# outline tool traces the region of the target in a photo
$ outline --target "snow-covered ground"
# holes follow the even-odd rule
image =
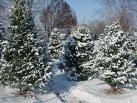
[[[13,89],[6,87],[5,88],[1,86],[0,89],[0,103],[137,103],[137,92],[135,89],[134,91],[130,90],[126,90],[122,93],[124,94],[118,94],[114,95],[106,93],[106,89],[110,88],[108,85],[101,81],[97,79],[95,79],[88,81],[79,82],[69,81],[65,78],[64,74],[57,71],[54,80],[49,84],[50,88],[50,91],[44,91],[37,93],[34,94],[33,97],[28,96],[28,97],[19,96],[15,96],[15,92]]]
[[[70,90],[71,92],[68,97],[70,101],[69,103],[76,103],[76,102],[73,102],[73,100],[82,101],[85,103],[137,103],[137,92],[135,91],[130,90],[126,90],[121,94],[109,94],[107,93],[107,89],[111,88],[106,84],[99,80],[95,79],[93,80],[80,83],[77,87]],[[78,103],[80,102],[77,102]]]
[[[62,103],[61,100],[56,97],[55,93],[51,92],[47,93],[49,92],[42,94],[44,93],[38,94],[34,94],[33,97],[29,96],[28,97],[18,96],[15,95],[15,91],[13,89],[6,87],[7,88],[0,87],[0,103]]]
[[[64,73],[62,71],[61,73],[55,65],[55,70],[52,72],[55,72],[55,75],[53,80],[49,83],[48,88],[49,88],[48,90],[44,88],[41,92],[39,91],[35,92],[32,97],[30,96],[26,97],[20,96],[16,96],[15,94],[15,90],[11,88],[7,87],[3,88],[5,87],[0,86],[0,103],[137,103],[137,90],[130,90],[126,89],[122,94],[108,94],[107,91],[107,89],[111,88],[108,85],[101,81],[97,79],[95,79],[88,81],[77,82],[73,81],[68,81],[65,77]],[[95,51],[96,51],[99,44],[98,40],[95,45]],[[56,63],[60,61],[55,60]]]

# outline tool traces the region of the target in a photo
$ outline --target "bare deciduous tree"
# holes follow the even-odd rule
[[[5,9],[4,2],[3,1],[5,0],[0,0],[0,17],[2,13],[3,15],[3,13]]]
[[[106,12],[107,10],[108,17],[111,18],[109,19],[113,21],[113,19],[119,19],[120,21],[120,23],[124,31],[128,31],[129,29],[134,28],[134,24],[135,26],[137,22],[136,21],[137,17],[136,19],[137,13],[137,0],[101,0],[103,3],[105,7]]]
[[[71,28],[71,26],[75,26],[77,24],[77,20],[75,12],[74,12],[66,1],[62,0],[51,0],[48,4],[46,8],[44,9],[42,14],[41,17],[41,21],[45,26],[45,31],[49,31],[50,32],[54,27],[59,28]]]

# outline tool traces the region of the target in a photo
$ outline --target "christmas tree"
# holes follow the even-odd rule
[[[62,48],[60,47],[62,46],[61,43],[59,36],[59,33],[57,28],[54,28],[50,35],[49,40],[49,46],[48,46],[50,57],[51,55],[51,61],[55,61],[53,60],[58,59],[61,53]]]
[[[68,79],[73,80],[77,80],[79,76],[78,60],[77,53],[77,43],[76,39],[72,36],[71,36],[69,37],[68,37],[64,46],[64,51],[63,60],[65,65],[64,65],[67,76]]]
[[[77,52],[78,61],[79,75],[78,79],[81,80],[85,80],[89,78],[90,74],[90,72],[89,72],[91,68],[90,67],[92,64],[91,60],[92,61],[93,59],[93,54],[92,52],[94,48],[94,44],[92,40],[91,33],[90,35],[90,31],[87,27],[81,26],[83,27],[79,27],[76,32],[73,33],[73,35],[76,39],[77,43],[77,50],[78,54]]]
[[[0,21],[0,60],[2,58],[2,54],[4,47],[3,48],[4,42],[5,40],[6,42],[6,33],[7,35],[6,29],[3,24],[1,20]]]
[[[37,38],[38,36],[37,41],[37,46],[39,50],[39,53],[42,59],[45,66],[46,67],[49,60],[48,51],[48,45],[47,40],[48,42],[47,37],[47,35],[42,28],[42,26],[40,29],[40,25],[38,28],[37,26],[37,33],[38,31]]]
[[[8,33],[7,34],[7,29],[6,28],[3,24],[2,20],[0,20],[0,68],[1,70],[3,63],[4,65],[4,59],[3,61],[4,56],[4,52],[6,47],[7,42],[6,38]]]
[[[137,70],[134,65],[133,63],[134,59],[133,49],[135,46],[134,47],[134,42],[132,41],[133,37],[134,36],[129,33],[126,33],[121,30],[120,27],[119,22],[115,22],[110,26],[106,27],[106,28],[103,35],[100,38],[100,45],[97,56],[96,57],[93,68],[94,73],[97,73],[97,77],[98,76],[112,87],[112,90],[116,90],[116,91],[122,87],[126,86],[127,85],[132,87],[135,86],[135,85],[137,81],[137,75],[136,77]]]
[[[9,85],[12,87],[16,88],[21,92],[25,92],[33,88],[38,87],[46,83],[43,83],[48,80],[50,76],[51,73],[46,69],[43,63],[43,61],[40,55],[39,56],[39,51],[36,45],[36,34],[34,34],[34,23],[32,14],[31,9],[27,3],[26,0],[13,0],[11,9],[10,22],[10,34],[8,38],[8,44],[4,54],[4,59],[6,60],[7,64],[4,65],[7,65],[3,67],[0,75],[1,83],[4,84]]]

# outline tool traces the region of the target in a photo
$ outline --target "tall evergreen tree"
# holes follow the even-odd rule
[[[11,9],[10,22],[10,34],[8,40],[9,41],[5,52],[4,57],[7,63],[7,65],[2,68],[2,71],[0,75],[1,83],[4,84],[9,85],[12,87],[19,89],[19,91],[25,92],[33,87],[38,87],[42,85],[46,81],[49,79],[50,73],[47,69],[45,69],[42,59],[39,54],[39,51],[37,47],[36,46],[36,34],[34,30],[34,23],[32,15],[31,9],[26,1],[27,0],[13,0]]]
[[[96,57],[93,68],[93,71],[97,73],[100,78],[101,79],[102,79],[112,87],[112,90],[116,90],[116,91],[120,88],[126,85],[128,85],[132,87],[136,85],[137,81],[137,70],[134,65],[133,63],[134,59],[133,49],[135,46],[134,47],[133,35],[123,32],[120,28],[119,22],[115,22],[110,26],[106,27],[104,34],[104,35],[101,36],[100,41],[100,45],[97,56]]]

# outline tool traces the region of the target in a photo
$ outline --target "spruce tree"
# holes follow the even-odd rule
[[[68,37],[65,43],[64,48],[63,60],[65,65],[64,65],[67,76],[68,79],[71,80],[77,80],[79,76],[78,60],[77,53],[78,55],[77,48],[77,42],[75,38],[76,37],[71,36],[69,37]]]
[[[76,32],[73,33],[73,35],[76,39],[77,43],[77,49],[78,55],[77,53],[78,60],[78,64],[79,72],[78,70],[79,74],[78,72],[79,76],[78,79],[81,80],[85,80],[89,78],[90,76],[90,72],[89,72],[91,68],[90,66],[92,65],[93,56],[94,44],[92,40],[92,38],[90,32],[90,31],[87,27],[83,26],[81,27],[79,27]]]
[[[38,36],[37,41],[37,46],[39,50],[39,53],[42,59],[45,66],[46,67],[49,60],[48,51],[48,45],[47,40],[48,42],[47,37],[46,33],[41,29],[43,28],[39,28],[37,29],[38,33],[37,38]]]
[[[2,67],[2,65],[4,61],[3,58],[3,53],[4,53],[7,41],[6,40],[7,32],[6,28],[3,24],[2,20],[0,20],[0,70]]]
[[[60,47],[62,46],[61,43],[59,36],[59,33],[57,28],[54,28],[50,35],[49,39],[49,43],[48,47],[49,53],[51,57],[50,56],[52,62],[53,61],[56,59],[59,59],[59,57],[61,53],[62,48]]]
[[[112,87],[112,90],[116,90],[116,91],[121,88],[128,85],[128,86],[133,87],[136,85],[137,81],[137,70],[135,67],[133,62],[134,60],[133,48],[135,48],[134,43],[134,41],[132,41],[133,37],[134,36],[129,33],[126,33],[121,30],[120,27],[119,22],[115,22],[110,26],[106,27],[106,28],[103,35],[100,38],[100,45],[99,49],[97,53],[96,60],[95,58],[93,69],[94,73],[97,73],[97,76],[99,76],[99,78],[103,80],[107,83]]]
[[[2,51],[3,47],[2,46],[2,42],[4,41],[5,33],[6,35],[5,29],[3,25],[1,19],[0,22],[0,60],[2,56]]]
[[[11,9],[10,22],[10,33],[8,39],[9,42],[5,51],[4,57],[7,63],[2,69],[2,71],[0,75],[1,83],[4,84],[9,85],[12,87],[16,88],[21,92],[25,92],[33,88],[38,87],[44,84],[45,80],[46,82],[48,78],[50,74],[51,73],[47,73],[47,71],[44,66],[42,59],[39,54],[39,51],[36,45],[36,34],[34,34],[34,23],[32,14],[31,9],[28,5],[26,1],[27,0],[13,0]]]

